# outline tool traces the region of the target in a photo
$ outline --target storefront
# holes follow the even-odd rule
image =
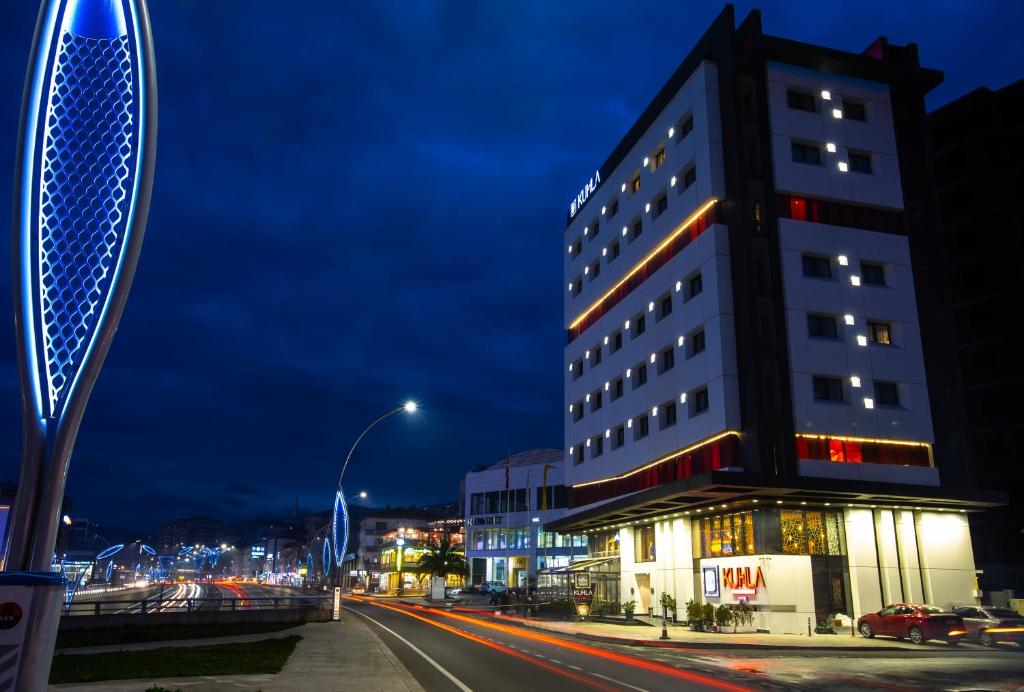
[[[666,592],[675,597],[681,617],[689,600],[716,605],[746,603],[755,610],[754,628],[771,632],[806,634],[809,625],[814,629],[848,621],[891,602],[916,602],[947,606],[973,602],[976,597],[974,566],[966,514],[955,510],[919,510],[911,507],[833,506],[831,502],[817,506],[799,503],[771,506],[750,500],[656,521],[617,528],[621,576],[621,600],[635,600],[637,614],[659,614],[660,595]],[[609,533],[597,530],[596,537]]]

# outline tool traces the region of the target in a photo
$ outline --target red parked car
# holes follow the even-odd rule
[[[893,636],[900,639],[907,638],[918,645],[930,639],[940,639],[957,646],[967,632],[962,618],[958,615],[931,605],[903,604],[893,604],[885,607],[877,613],[864,614],[858,621],[858,628],[863,637],[871,638],[876,635]]]

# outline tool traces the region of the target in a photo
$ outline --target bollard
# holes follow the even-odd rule
[[[810,637],[812,636],[811,623],[811,619],[809,616],[807,619],[807,626],[808,636]]]

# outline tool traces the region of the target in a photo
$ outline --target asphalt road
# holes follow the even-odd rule
[[[593,643],[522,628],[462,612],[444,613],[379,599],[345,599],[350,616],[363,618],[428,691],[441,690],[481,691],[610,689],[619,690],[739,689],[845,690],[886,689],[1014,690],[1024,686],[1024,651],[1008,645],[992,650],[967,643],[953,650],[943,643],[928,644],[914,651],[829,652],[815,651],[742,651],[652,648]]]

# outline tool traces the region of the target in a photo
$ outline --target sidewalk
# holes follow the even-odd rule
[[[354,690],[382,692],[424,692],[411,674],[369,627],[356,616],[348,614],[342,623],[311,623],[282,632],[269,633],[262,639],[299,634],[302,639],[280,673],[276,675],[244,675],[122,680],[83,684],[51,685],[49,690],[72,690],[76,692],[138,692],[154,685],[174,690],[179,688],[185,692],[218,692],[259,689],[266,692],[342,692]],[[248,639],[254,634],[213,640],[193,640],[182,645],[203,645]],[[179,643],[160,642],[158,648]]]

